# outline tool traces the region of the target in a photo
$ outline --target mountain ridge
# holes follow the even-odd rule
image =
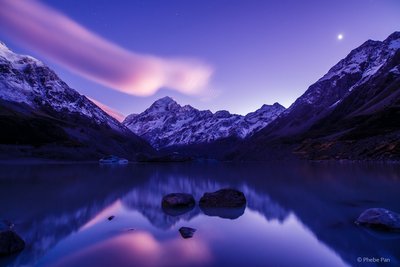
[[[214,113],[209,110],[199,110],[189,105],[182,106],[170,97],[166,96],[157,100],[148,108],[143,113],[128,115],[122,123],[134,133],[145,139],[157,149],[161,149],[173,146],[180,146],[214,142],[221,139],[232,137],[236,137],[242,139],[252,134],[258,130],[264,127],[278,116],[285,108],[278,103],[271,105],[264,105],[259,109],[244,116],[236,114],[232,114],[228,111],[224,110],[220,110]]]

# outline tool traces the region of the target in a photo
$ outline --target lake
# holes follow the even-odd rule
[[[199,163],[164,164],[131,164],[124,166],[101,166],[95,163],[66,164],[0,164],[0,220],[6,220],[13,223],[15,231],[26,241],[26,248],[19,254],[0,258],[0,266],[131,266],[169,266],[173,267],[186,266],[301,266],[400,266],[400,235],[370,230],[353,224],[355,220],[364,209],[380,206],[400,213],[400,166],[395,164],[349,163],[228,163],[205,162]],[[183,215],[173,216],[164,213],[161,207],[161,200],[164,195],[175,192],[191,193],[197,202],[205,192],[212,192],[222,188],[234,188],[243,192],[248,200],[244,213],[235,218],[226,218],[206,215],[198,206]],[[183,239],[178,230],[182,226],[196,228],[193,238]],[[370,258],[380,259],[378,263],[367,263]]]

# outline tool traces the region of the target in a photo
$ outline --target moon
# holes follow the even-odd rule
[[[338,40],[342,40],[344,38],[343,34],[338,34],[337,38]]]

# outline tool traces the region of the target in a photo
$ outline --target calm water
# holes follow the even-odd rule
[[[372,207],[382,207],[400,212],[400,166],[379,164],[296,164],[282,163],[266,165],[262,164],[191,163],[187,164],[176,164],[112,166],[101,166],[94,164],[0,165],[0,219],[13,221],[15,229],[27,242],[26,250],[17,255],[0,259],[0,266],[108,266],[174,266],[289,266],[400,266],[400,235],[370,231],[356,226],[353,222],[364,209]],[[244,192],[248,202],[244,214],[235,220],[207,216],[197,207],[183,215],[175,217],[164,214],[160,206],[162,196],[172,192],[183,192],[192,193],[197,201],[206,192],[214,191],[226,187],[235,188]],[[192,239],[183,239],[177,230],[183,226],[192,227],[198,229]],[[358,257],[388,258],[389,263],[374,264],[356,261]],[[116,217],[110,221],[106,218],[112,215]]]

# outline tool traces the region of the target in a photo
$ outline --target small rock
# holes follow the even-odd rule
[[[237,190],[233,189],[222,189],[212,193],[205,193],[199,202],[200,207],[213,208],[237,208],[244,207],[246,204],[246,199],[243,193]]]
[[[384,230],[400,231],[400,214],[394,212],[383,208],[372,208],[366,210],[360,215],[356,221],[356,224]]]
[[[20,236],[19,236],[13,231],[10,230],[0,231],[0,255],[8,255],[21,251],[25,248],[25,243]]]
[[[196,229],[188,227],[181,227],[179,230],[179,231],[181,235],[184,239],[190,238],[194,237],[193,236],[196,231]]]
[[[109,216],[108,219],[110,221],[114,219],[116,217],[113,215],[111,216]]]
[[[191,194],[181,193],[173,193],[167,195],[163,197],[162,202],[162,207],[164,212],[170,215],[175,216],[181,215],[191,210],[192,210],[195,205],[195,201],[192,195]]]

